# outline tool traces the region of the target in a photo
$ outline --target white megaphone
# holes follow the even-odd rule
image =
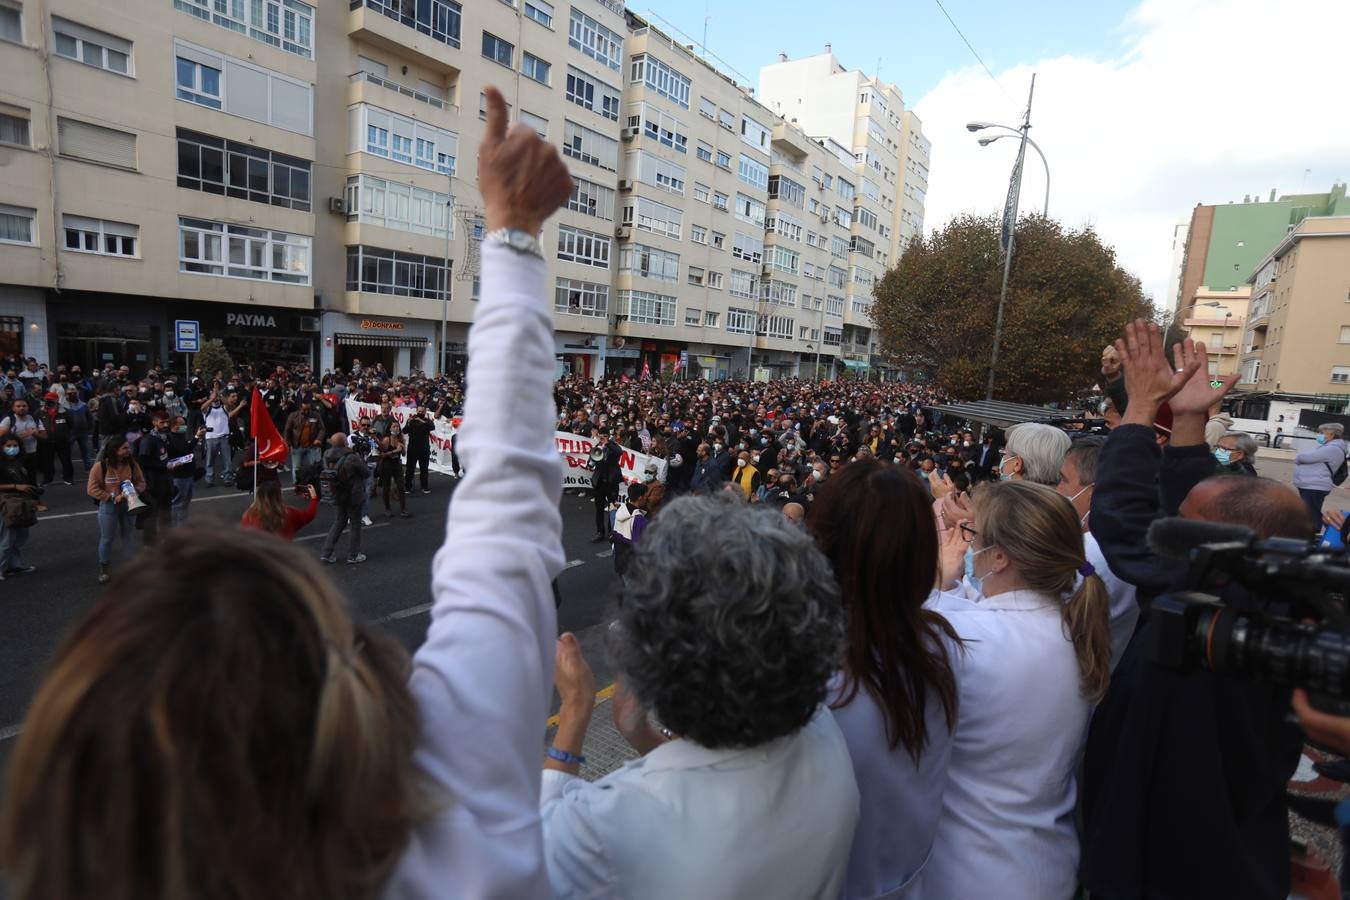
[[[131,512],[146,506],[140,499],[132,481],[128,480],[121,483],[121,488],[123,493],[127,500],[127,509]]]

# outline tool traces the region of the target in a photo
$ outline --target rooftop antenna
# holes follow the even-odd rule
[[[702,45],[703,55],[706,62],[707,55],[707,36],[710,17],[708,13],[708,4],[705,0],[705,14]]]

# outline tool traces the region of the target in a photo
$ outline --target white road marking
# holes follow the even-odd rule
[[[196,497],[190,502],[194,504],[229,499],[249,499],[253,495],[243,492],[237,492],[233,494],[221,494],[205,497]],[[39,516],[39,522],[64,518],[97,515],[98,509],[93,509],[83,512],[48,515],[44,514]]]
[[[432,603],[426,603],[394,612],[373,620],[371,624],[383,624],[388,622],[411,617],[428,612],[432,609]]]
[[[0,728],[0,743],[17,737],[22,731],[22,724],[18,724]]]
[[[303,536],[294,539],[293,543],[300,543],[298,542],[322,539],[327,537],[327,532]],[[392,523],[387,522],[383,522],[361,527],[363,535],[367,531],[387,526]],[[343,538],[347,533],[344,529]]]
[[[595,553],[597,558],[610,558],[613,554],[613,550],[611,549]]]
[[[564,571],[569,570],[573,568],[581,566],[585,564],[583,560],[577,559],[569,560],[566,565]]]

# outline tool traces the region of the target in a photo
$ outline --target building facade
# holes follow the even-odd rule
[[[113,10],[69,0],[0,2],[0,237],[0,351],[62,363],[184,366],[172,340],[175,319],[197,321],[205,339],[220,339],[238,361],[312,364],[321,370],[379,361],[394,372],[458,370],[479,292],[478,251],[484,225],[474,166],[484,125],[483,90],[490,83],[504,91],[512,115],[560,147],[574,179],[573,196],[542,229],[555,308],[557,371],[595,378],[648,372],[713,378],[797,375],[870,365],[872,286],[922,223],[929,145],[894,87],[858,77],[857,114],[843,131],[794,124],[614,0],[523,0],[468,6],[454,0],[358,0],[327,8],[296,0],[128,0]]]

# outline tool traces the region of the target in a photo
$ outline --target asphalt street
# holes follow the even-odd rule
[[[38,567],[38,572],[0,582],[0,768],[8,758],[28,704],[64,634],[95,601],[103,587],[96,583],[98,529],[91,500],[85,497],[82,480],[71,486],[53,483],[44,499],[51,510],[42,514],[24,549],[25,562]],[[362,530],[362,549],[369,559],[361,565],[345,565],[346,534],[339,544],[339,564],[324,569],[350,600],[354,616],[390,631],[412,652],[422,642],[429,619],[431,559],[442,543],[445,522],[456,482],[452,477],[432,474],[431,495],[409,494],[410,519],[385,518],[382,503],[372,501],[373,526]],[[560,505],[564,523],[563,541],[570,567],[557,579],[563,600],[559,615],[559,630],[577,632],[603,688],[613,680],[603,651],[608,617],[616,598],[618,579],[613,573],[608,544],[593,544],[593,508],[588,498],[564,493]],[[231,488],[200,489],[191,505],[190,524],[207,530],[235,526],[249,502],[249,495]],[[321,506],[318,518],[297,537],[297,547],[316,556],[334,514],[332,508]]]

